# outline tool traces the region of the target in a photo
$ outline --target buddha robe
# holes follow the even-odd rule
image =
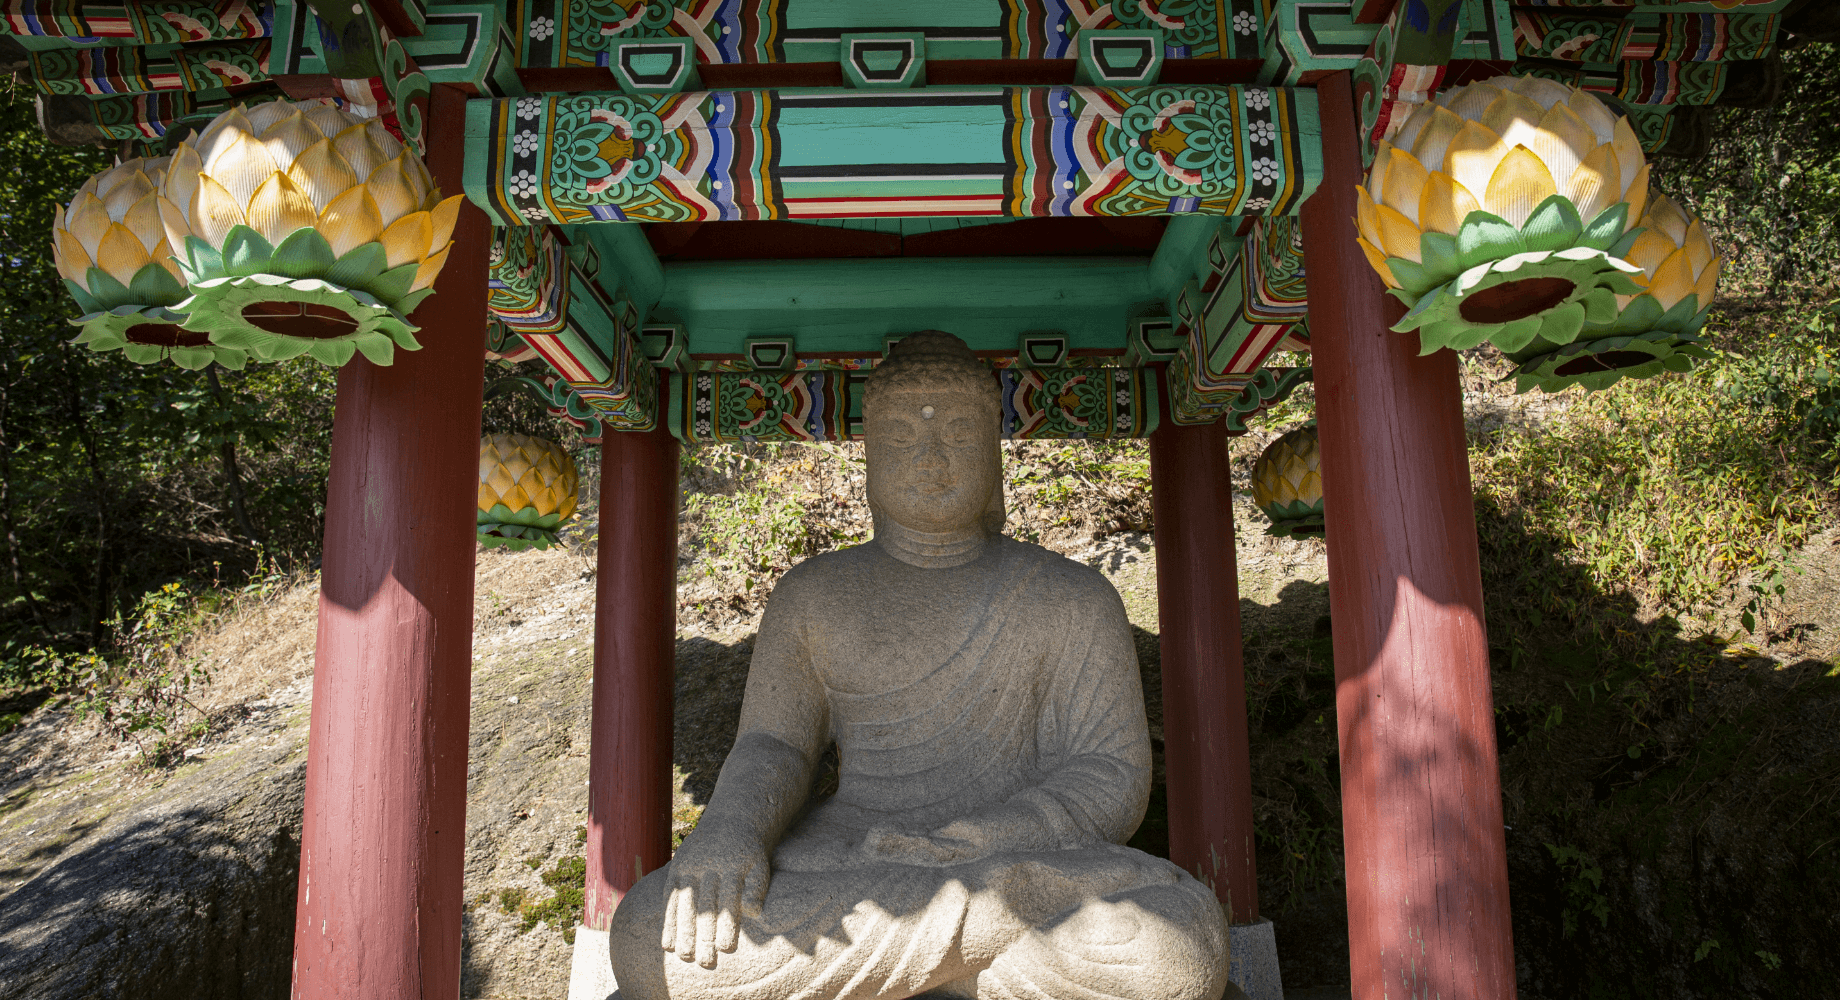
[[[623,1000],[816,1000],[906,997],[928,991],[1009,1000],[1212,1000],[1225,989],[1225,937],[1221,909],[1212,892],[1173,864],[1122,846],[1144,817],[1150,783],[1150,751],[1135,653],[1121,599],[1100,573],[1035,546],[997,537],[971,563],[948,569],[914,568],[872,544],[808,560],[785,575],[769,602],[750,669],[741,732],[770,734],[814,760],[834,741],[839,753],[839,789],[797,819],[772,854],[772,876],[762,914],[742,917],[739,946],[707,970],[659,946],[669,868],[648,875],[622,900],[609,941]],[[888,827],[920,837],[994,807],[1014,818],[1020,805],[1031,832],[1002,851],[957,864],[892,861],[862,849],[869,830]]]

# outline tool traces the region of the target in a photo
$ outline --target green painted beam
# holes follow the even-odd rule
[[[569,227],[571,240],[587,240],[598,250],[600,259],[600,278],[603,288],[612,296],[623,291],[643,314],[660,301],[666,288],[666,274],[639,225],[631,223]]]
[[[598,94],[470,101],[467,110],[465,192],[500,225],[954,216],[986,217],[1284,215],[1295,211],[1320,180],[1320,127],[1314,90],[1231,86],[1109,87],[991,87],[868,90],[814,89],[708,91],[658,97]]]
[[[841,355],[881,353],[884,335],[932,328],[953,332],[977,350],[1015,350],[1022,332],[1051,331],[1067,334],[1072,349],[1124,349],[1128,319],[1158,303],[1149,286],[1150,263],[1141,258],[941,258],[890,260],[684,262],[665,265],[666,291],[651,312],[652,320],[684,325],[692,354],[741,354],[746,337],[791,334],[799,351]]]

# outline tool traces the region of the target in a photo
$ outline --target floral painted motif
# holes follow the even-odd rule
[[[1238,116],[1236,107],[1218,102],[1213,92],[1171,88],[1156,88],[1139,98],[1139,102],[1125,112],[1118,138],[1121,153],[1132,176],[1154,186],[1159,192],[1174,195],[1198,187],[1209,194],[1229,189],[1237,180],[1234,134]]]

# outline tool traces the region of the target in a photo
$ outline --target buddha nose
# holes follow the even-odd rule
[[[944,473],[949,466],[940,443],[936,440],[928,443],[915,459],[915,465],[916,471],[934,475]]]

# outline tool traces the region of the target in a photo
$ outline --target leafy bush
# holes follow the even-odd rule
[[[1831,314],[1819,310],[1788,321],[1730,311],[1714,317],[1719,357],[1692,373],[1618,385],[1612,392],[1565,395],[1566,411],[1532,428],[1498,428],[1472,444],[1471,463],[1479,503],[1510,512],[1536,536],[1551,532],[1604,590],[1630,589],[1654,609],[1685,613],[1706,612],[1740,577],[1780,574],[1787,556],[1834,514],[1833,359],[1837,345]],[[1540,607],[1490,608],[1492,623],[1503,612],[1579,622],[1563,589],[1524,589],[1522,601],[1538,594]],[[1547,554],[1522,553],[1533,572]],[[1471,358],[1472,368],[1491,364]]]

